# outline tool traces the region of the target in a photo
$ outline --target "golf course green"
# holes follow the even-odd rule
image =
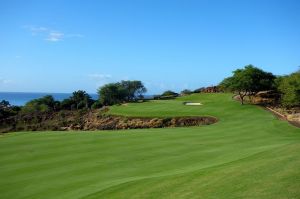
[[[212,116],[219,119],[216,124],[192,127],[168,128],[81,132],[25,132],[9,133],[0,135],[0,199],[55,199],[142,198],[179,198],[228,199],[232,198],[293,199],[300,198],[300,129],[293,126],[287,122],[279,120],[269,112],[258,106],[252,105],[243,105],[232,99],[232,94],[195,94],[171,100],[157,100],[140,103],[130,103],[125,105],[113,106],[108,113],[117,115],[147,117],[200,116]],[[187,106],[182,103],[187,101],[201,103],[201,106]]]

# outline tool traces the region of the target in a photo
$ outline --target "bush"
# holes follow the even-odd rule
[[[166,91],[161,94],[162,97],[167,97],[165,96],[172,97],[170,96],[174,97],[177,97],[179,94],[173,91],[169,90]]]
[[[206,87],[202,87],[197,89],[196,89],[192,92],[195,93],[201,93],[205,88]]]
[[[91,106],[94,102],[94,101],[85,91],[79,90],[78,91],[74,91],[72,95],[68,98],[63,100],[61,103],[61,108],[65,110],[77,110],[87,108],[91,108]]]
[[[296,72],[298,73],[294,73],[288,76],[278,78],[277,81],[278,89],[282,94],[281,102],[283,106],[289,107],[300,106],[300,72]]]
[[[0,119],[4,119],[8,117],[16,115],[20,110],[20,107],[16,106],[12,106],[8,101],[4,100],[3,99],[0,103]]]
[[[98,109],[102,107],[103,106],[99,100],[98,100],[94,102],[91,107],[93,109]]]
[[[72,108],[72,104],[74,104],[74,101],[72,99],[68,98],[69,99],[64,99],[61,103],[61,108],[65,110],[71,110]]]
[[[188,89],[184,89],[183,92],[182,90],[180,94],[183,95],[189,95],[193,93],[192,91]]]
[[[46,96],[36,99],[30,101],[26,103],[24,107],[22,107],[21,112],[25,114],[30,113],[39,112],[43,112],[56,111],[60,109],[60,103],[59,101],[55,101],[53,97],[50,95],[46,95]]]
[[[76,105],[78,106],[75,108],[80,109],[86,108],[87,104],[86,106],[86,102],[82,101],[81,101]]]

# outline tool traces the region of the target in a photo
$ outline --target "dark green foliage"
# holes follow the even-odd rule
[[[94,102],[94,100],[92,100],[90,96],[84,91],[80,90],[73,92],[73,94],[70,98],[71,102],[72,100],[74,105],[75,104],[76,109],[90,108],[91,106]]]
[[[166,96],[156,95],[156,97],[155,95],[153,99],[156,100],[167,100],[174,99],[177,97],[175,96]]]
[[[86,102],[82,101],[80,101],[80,102],[76,104],[76,108],[79,109],[88,108],[88,106]]]
[[[24,107],[22,107],[22,113],[24,114],[31,113],[50,112],[62,110],[71,110],[86,109],[90,108],[94,101],[85,91],[79,90],[74,92],[73,92],[72,96],[69,98],[63,100],[62,102],[56,101],[54,99],[51,95],[44,96],[44,97],[32,100],[26,103]]]
[[[64,99],[61,103],[61,108],[65,110],[71,110],[72,108],[73,103],[74,103],[72,99],[68,98],[66,99]]]
[[[173,91],[169,90],[168,90],[164,92],[160,95],[155,95],[153,99],[156,100],[166,100],[173,99],[179,96],[179,94]]]
[[[87,91],[77,90],[79,91],[74,91],[71,97],[63,100],[60,105],[61,105],[61,108],[65,110],[77,110],[85,108],[91,108],[91,106],[94,102],[94,100],[85,92]]]
[[[182,90],[180,94],[183,95],[189,95],[193,93],[192,91],[188,89],[184,89],[183,92]]]
[[[8,117],[16,115],[20,110],[20,107],[16,106],[12,106],[8,101],[4,100],[3,99],[0,103],[0,120],[4,119]]]
[[[26,103],[24,107],[23,106],[21,112],[24,113],[42,112],[46,112],[59,110],[60,108],[60,104],[59,102],[54,100],[54,98],[50,95],[49,95],[44,96],[44,97],[32,100]]]
[[[177,97],[179,94],[173,91],[169,90],[168,90],[164,92],[160,95],[164,97],[169,96]]]
[[[278,86],[278,90],[282,93],[282,97],[281,102],[283,106],[289,107],[300,106],[300,72],[297,72],[290,75],[282,77],[277,78],[276,83]]]
[[[135,81],[121,81],[121,87],[125,90],[126,94],[126,101],[132,101],[143,98],[143,94],[148,90],[144,87],[143,82],[134,80]]]
[[[146,88],[144,86],[141,81],[122,81],[120,82],[107,84],[98,89],[98,93],[100,96],[100,102],[104,105],[109,105],[118,104],[124,102],[135,101],[135,100],[143,98],[143,93],[147,92],[146,91]]]
[[[231,77],[225,78],[219,85],[222,90],[229,91],[237,92],[240,97],[242,105],[243,104],[245,95],[246,96],[252,96],[256,94],[257,92],[262,91],[273,89],[275,88],[274,79],[275,81],[275,76],[271,73],[266,72],[260,69],[255,67],[252,65],[247,65],[242,69],[238,69],[233,72],[233,76]]]
[[[234,80],[233,77],[228,77],[226,78],[218,85],[220,89],[221,90],[225,92],[232,92],[233,90],[232,85]]]
[[[203,87],[196,89],[192,92],[194,93],[198,93],[202,92],[205,88],[206,87]]]
[[[0,108],[3,109],[7,109],[11,107],[9,102],[5,100],[2,100],[0,103]]]
[[[103,106],[101,102],[98,100],[97,100],[92,104],[91,108],[94,109],[98,109],[102,107]]]
[[[24,114],[33,113],[42,112],[46,112],[50,111],[49,107],[47,105],[43,104],[31,103],[27,103],[23,108],[22,106],[21,113]]]
[[[100,102],[104,105],[111,105],[120,103],[126,100],[126,90],[122,87],[120,83],[110,83],[108,84],[107,84],[98,89],[98,93],[100,96]]]

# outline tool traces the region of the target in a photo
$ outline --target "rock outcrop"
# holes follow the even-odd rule
[[[209,125],[217,122],[217,119],[213,117],[181,117],[159,118],[137,117],[129,117],[109,115],[104,112],[94,111],[60,111],[62,112],[46,113],[40,113],[33,115],[32,114],[28,115],[18,116],[10,118],[0,123],[0,132],[23,131],[32,131],[55,130],[63,131],[72,130],[82,130],[86,131],[91,130],[106,130],[129,129],[155,128],[178,127],[190,126]]]

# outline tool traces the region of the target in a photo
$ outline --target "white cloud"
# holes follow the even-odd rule
[[[82,38],[85,36],[81,34],[68,34],[64,37],[73,38]]]
[[[94,73],[96,74],[89,74],[88,76],[93,79],[98,80],[105,80],[110,79],[113,77],[109,74],[100,74]]]
[[[7,79],[1,78],[0,79],[0,84],[6,85],[7,84],[11,83],[12,81]]]
[[[47,37],[46,40],[48,41],[55,42],[63,40],[64,36],[64,34],[60,32],[54,31],[52,32],[50,32]]]
[[[48,28],[42,27],[31,27],[30,29],[33,34],[38,34],[39,33],[48,31]]]
[[[55,30],[51,28],[41,26],[37,26],[27,25],[22,27],[29,31],[30,31],[32,36],[39,36],[44,37],[46,41],[52,42],[56,42],[64,40],[64,38],[83,38],[84,36],[84,35],[76,33],[77,34],[69,33],[68,34],[58,30]]]
[[[21,28],[24,28],[30,31],[33,36],[35,36],[48,31],[49,29],[45,27],[39,26],[26,25]]]

